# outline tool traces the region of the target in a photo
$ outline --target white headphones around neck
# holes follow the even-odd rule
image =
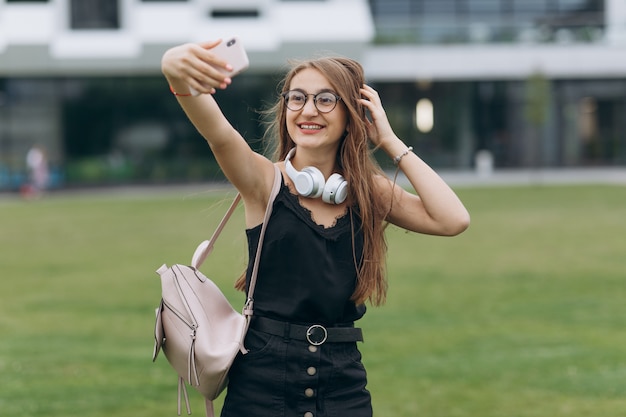
[[[294,168],[290,161],[295,152],[296,148],[292,148],[286,156],[285,163],[286,173],[293,182],[298,193],[304,197],[313,198],[321,197],[324,202],[330,204],[341,204],[346,200],[348,193],[348,186],[347,182],[342,175],[335,173],[330,176],[326,182],[324,176],[318,168],[311,166],[306,167],[299,171]]]

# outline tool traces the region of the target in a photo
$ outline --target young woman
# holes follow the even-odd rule
[[[230,380],[222,412],[223,417],[248,416],[339,416],[364,417],[372,415],[371,399],[366,387],[366,376],[356,342],[362,340],[361,332],[353,323],[364,315],[366,302],[381,305],[386,294],[384,226],[388,222],[411,231],[436,235],[453,236],[462,232],[469,226],[469,214],[455,194],[435,172],[395,135],[389,123],[377,92],[365,83],[362,66],[351,59],[331,57],[302,62],[292,67],[281,84],[281,92],[273,109],[275,117],[270,134],[276,145],[276,163],[253,151],[223,115],[212,94],[218,89],[226,89],[233,81],[215,68],[230,70],[230,66],[211,52],[220,41],[201,44],[185,44],[168,50],[163,57],[162,70],[186,114],[208,143],[225,175],[241,194],[244,202],[250,257],[254,258],[262,220],[274,178],[274,162],[282,171],[282,184],[265,237],[255,296],[255,315],[245,341],[249,354],[238,356],[229,374]],[[396,163],[410,181],[415,193],[407,192],[385,176],[372,158],[370,147],[381,149]],[[235,284],[242,290],[246,289],[246,276]],[[193,96],[191,88],[203,94]]]

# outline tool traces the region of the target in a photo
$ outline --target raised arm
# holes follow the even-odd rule
[[[219,165],[230,182],[236,187],[243,197],[246,208],[246,219],[249,227],[258,223],[262,220],[274,173],[271,161],[253,151],[244,139],[226,119],[213,96],[217,89],[226,89],[233,81],[217,70],[218,67],[230,69],[229,64],[215,56],[211,51],[221,40],[199,44],[186,44],[175,47],[167,51],[162,58],[162,70],[172,90],[189,119],[208,143],[214,154]],[[192,96],[192,88],[201,94]]]
[[[377,92],[366,84],[361,91],[363,97],[362,104],[369,109],[372,117],[372,122],[369,127],[370,139],[388,154],[391,159],[398,157],[399,161],[399,167],[406,176],[417,194],[410,193],[400,187],[391,187],[390,179],[379,177],[377,184],[381,194],[393,199],[392,209],[388,217],[389,222],[406,229],[417,232],[436,235],[451,236],[461,233],[469,226],[470,218],[469,214],[460,200],[454,192],[433,169],[414,153],[395,135],[389,123]]]

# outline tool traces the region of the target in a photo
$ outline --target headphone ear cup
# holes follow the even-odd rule
[[[324,175],[322,174],[320,170],[315,167],[310,166],[304,168],[298,175],[295,183],[296,189],[302,196],[310,198],[317,198],[321,196],[323,192],[325,183]]]
[[[322,193],[324,190],[324,185],[326,182],[324,179],[324,174],[318,169],[314,167],[305,167],[300,173],[305,174],[310,178],[311,184],[311,189],[306,195],[302,194],[303,196],[312,198],[316,198],[321,197]],[[296,184],[296,189],[298,188]]]
[[[348,190],[347,183],[344,177],[339,174],[335,173],[330,176],[326,182],[323,190],[322,197],[323,201],[329,204],[340,204],[344,202],[347,198]]]

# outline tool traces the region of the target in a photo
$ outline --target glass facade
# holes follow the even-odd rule
[[[592,79],[550,79],[538,73],[519,80],[488,80],[457,82],[452,81],[383,83],[378,87],[388,106],[392,106],[394,128],[434,166],[471,168],[478,151],[487,150],[492,154],[496,167],[511,168],[617,165],[626,163],[626,78]],[[565,46],[575,43],[592,43],[603,39],[605,28],[605,2],[601,0],[370,0],[379,45],[392,44],[429,45],[442,44],[555,43]],[[416,116],[410,112],[422,98],[428,98],[432,103],[435,124],[430,132],[423,132],[414,126]]]
[[[395,43],[402,42],[415,44],[449,43],[514,42],[524,41],[543,42],[558,42],[567,41],[590,42],[600,38],[604,29],[604,18],[605,8],[603,0],[369,0],[377,30],[377,43]]]
[[[49,159],[56,185],[184,182],[222,179],[209,148],[186,118],[160,76],[147,77],[55,78],[0,79],[0,189],[16,189],[25,179],[25,154],[31,146],[40,145],[49,151]],[[496,168],[519,168],[613,166],[626,164],[626,79],[582,80],[546,80],[536,76],[523,81],[389,82],[371,84],[379,91],[394,130],[407,144],[413,146],[423,159],[437,169],[474,169],[477,152],[487,150],[492,154]],[[217,95],[225,114],[255,149],[262,151],[265,145],[261,139],[264,132],[259,115],[276,97],[276,76],[242,74],[228,91]],[[388,159],[382,154],[380,160],[385,168],[392,168]],[[427,109],[426,118],[419,110]]]
[[[0,190],[17,189],[26,179],[25,155],[32,146],[39,146],[46,151],[53,176],[52,186],[134,183],[156,183],[219,180],[223,178],[207,145],[184,115],[162,76],[130,77],[42,78],[0,79]],[[227,93],[218,92],[216,96],[228,120],[250,141],[251,146],[260,151],[264,149],[261,139],[263,134],[258,111],[275,99],[275,86],[270,84],[265,76],[243,74]]]
[[[626,80],[545,80],[538,75],[522,81],[489,81],[414,83],[400,82],[375,85],[384,101],[390,121],[396,132],[406,143],[413,146],[427,162],[436,167],[454,169],[473,169],[475,155],[482,150],[487,150],[492,154],[496,168],[530,168],[626,165]],[[416,103],[426,97],[433,103],[433,128],[428,132],[421,132],[416,125]]]

